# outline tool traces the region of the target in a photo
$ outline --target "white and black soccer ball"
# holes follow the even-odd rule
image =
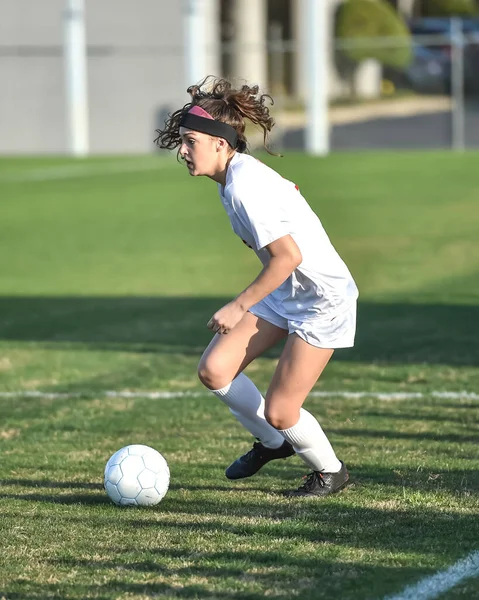
[[[104,487],[108,496],[117,506],[153,506],[159,503],[168,491],[170,479],[170,471],[166,460],[157,450],[145,445],[136,444],[126,446],[114,453],[107,462],[104,473]]]

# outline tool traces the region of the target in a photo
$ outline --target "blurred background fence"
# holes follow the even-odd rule
[[[188,63],[200,50],[204,55],[204,74],[222,75],[259,84],[263,90],[275,96],[273,111],[277,122],[273,145],[279,149],[304,149],[308,118],[307,106],[309,75],[305,70],[304,24],[299,17],[303,0],[201,0],[205,29],[187,42],[183,34],[185,2],[169,3],[165,0],[113,1],[96,2],[85,0],[85,12],[88,152],[95,153],[127,153],[154,152],[154,130],[162,125],[168,113],[188,101],[187,88]],[[327,32],[327,75],[329,143],[332,150],[449,148],[460,150],[479,146],[479,24],[475,1],[450,1],[450,12],[429,17],[431,2],[407,2],[379,0],[323,0],[329,2]],[[3,16],[0,31],[0,154],[68,153],[71,149],[68,125],[68,83],[73,63],[66,61],[65,22],[67,1],[2,0]],[[260,144],[260,137],[251,132],[252,145]],[[408,4],[408,14],[400,9]]]
[[[411,36],[410,59],[402,65],[392,65],[380,59],[367,59],[357,64],[347,58],[349,54],[374,49],[379,56],[401,48],[403,43],[401,38],[385,37],[370,39],[334,40],[334,64],[331,77],[333,92],[329,107],[330,144],[332,149],[342,150],[375,149],[421,149],[436,148],[462,150],[479,146],[479,21],[474,24],[478,29],[468,34],[463,32],[461,19],[455,19],[449,24],[452,33],[424,33]],[[305,121],[304,105],[287,92],[287,64],[293,62],[296,48],[291,45],[272,42],[269,47],[271,70],[270,88],[276,92],[279,129],[277,133],[279,146],[286,148],[305,149],[304,130],[307,125]]]

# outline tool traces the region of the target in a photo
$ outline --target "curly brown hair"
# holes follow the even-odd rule
[[[226,79],[209,76],[196,85],[190,86],[187,90],[191,97],[191,101],[169,116],[163,129],[157,129],[158,136],[154,141],[159,148],[171,150],[180,146],[182,142],[179,132],[180,122],[183,116],[194,106],[199,106],[210,114],[214,119],[225,123],[233,127],[239,135],[235,150],[241,153],[248,152],[247,140],[245,134],[245,118],[263,129],[263,141],[265,149],[272,154],[267,144],[268,136],[274,125],[274,119],[270,116],[269,109],[265,102],[275,103],[269,94],[260,94],[258,85],[242,85],[240,89],[235,89],[232,83]]]

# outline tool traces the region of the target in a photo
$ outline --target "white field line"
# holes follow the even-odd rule
[[[73,164],[32,169],[15,173],[8,173],[0,176],[0,183],[16,183],[36,181],[45,181],[87,177],[130,172],[138,172],[159,170],[175,163],[159,158],[155,160],[153,159],[144,162],[126,161],[111,162],[105,163]]]
[[[195,398],[208,395],[208,391],[147,391],[111,390],[86,390],[74,392],[45,392],[33,390],[17,390],[15,391],[0,391],[0,398],[20,398],[59,399],[71,399],[89,397],[104,397],[124,399],[145,398],[155,400],[182,398]],[[405,392],[390,393],[376,392],[330,391],[312,391],[308,397],[323,397],[327,398],[336,397],[344,399],[351,399],[372,398],[387,401],[432,398],[456,400],[463,399],[477,401],[479,397],[478,393],[463,391],[456,392],[438,391],[409,393]]]
[[[434,600],[466,579],[479,576],[479,551],[475,551],[465,558],[457,562],[446,570],[437,573],[429,577],[424,578],[415,585],[407,586],[403,591],[396,595],[392,596],[388,596],[385,600]]]

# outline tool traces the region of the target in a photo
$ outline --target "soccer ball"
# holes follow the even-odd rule
[[[104,487],[108,496],[117,506],[152,506],[158,504],[163,498],[168,490],[170,478],[170,471],[166,460],[158,451],[148,446],[136,444],[123,447],[111,456],[106,465],[104,473]]]

